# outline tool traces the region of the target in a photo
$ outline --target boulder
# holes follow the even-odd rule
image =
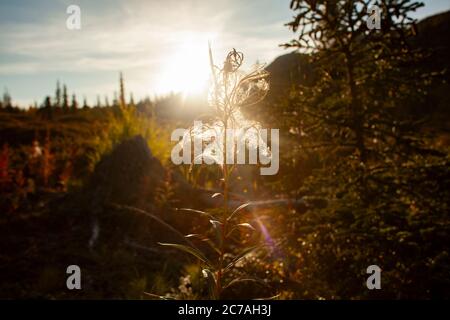
[[[102,206],[109,203],[113,203],[121,205],[127,205],[146,209],[152,201],[158,188],[163,184],[166,173],[164,168],[158,159],[152,156],[151,152],[146,142],[142,136],[138,135],[123,142],[114,148],[110,154],[104,156],[101,161],[97,164],[87,189],[93,206]]]

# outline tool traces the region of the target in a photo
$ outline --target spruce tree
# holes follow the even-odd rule
[[[57,82],[55,94],[55,107],[59,108],[60,106],[61,108],[61,91],[59,79]]]
[[[4,89],[3,100],[3,107],[6,108],[12,108],[12,99],[10,94],[7,88]]]
[[[105,99],[104,104],[105,102],[105,107],[110,107],[110,104],[109,99],[107,95],[105,95]]]
[[[82,108],[85,109],[89,108],[87,101],[87,99],[85,96],[83,99],[83,104]]]
[[[118,92],[114,91],[113,96],[113,101],[112,105],[115,109],[116,108],[120,107],[120,102],[117,97],[117,93]]]
[[[130,93],[130,101],[129,106],[133,108],[135,107],[134,96],[133,98],[133,93]]]
[[[119,99],[120,107],[126,107],[125,96],[124,84],[123,75],[121,71],[120,73],[120,79],[119,83],[120,87],[120,94]]]
[[[294,20],[287,24],[298,36],[285,46],[296,48],[305,54],[314,67],[314,82],[310,85],[296,88],[282,106],[274,109],[275,115],[288,122],[291,139],[299,143],[296,154],[315,163],[310,175],[299,186],[298,195],[315,199],[306,215],[293,217],[291,224],[303,226],[295,236],[290,235],[287,240],[295,239],[292,246],[304,262],[304,277],[315,281],[305,282],[303,290],[312,292],[307,286],[313,283],[320,288],[313,288],[325,297],[361,297],[375,293],[362,290],[359,282],[354,280],[357,275],[364,275],[366,267],[373,264],[379,265],[385,271],[383,292],[376,293],[383,297],[429,297],[440,292],[431,292],[432,282],[417,275],[424,272],[431,277],[435,266],[429,261],[438,261],[450,234],[448,226],[449,186],[448,158],[446,153],[433,148],[422,127],[423,119],[410,112],[412,105],[423,105],[427,86],[431,77],[417,66],[424,53],[411,49],[410,42],[415,30],[411,13],[421,6],[419,2],[389,0],[321,1],[291,0],[291,7],[295,12]],[[381,30],[369,29],[367,23],[372,5],[378,5],[381,10]],[[439,264],[440,276],[448,280],[449,265],[447,258]],[[439,233],[434,235],[432,241],[423,234],[432,230]],[[298,248],[298,241],[309,244],[306,248]]]
[[[71,107],[70,107],[72,111],[76,111],[78,108],[78,103],[76,97],[76,96],[74,93],[72,96]]]
[[[63,88],[62,104],[63,110],[67,111],[69,108],[69,99],[67,89],[67,87],[64,83]]]

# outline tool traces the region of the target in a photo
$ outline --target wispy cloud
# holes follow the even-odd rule
[[[277,46],[294,36],[283,25],[293,16],[289,9],[289,0],[278,1],[266,0],[244,1],[189,0],[183,1],[168,0],[160,1],[94,1],[79,0],[39,1],[19,0],[18,2],[0,3],[0,86],[9,86],[11,91],[22,100],[40,99],[50,92],[40,92],[37,88],[21,85],[19,80],[40,78],[54,83],[62,74],[74,89],[94,100],[96,93],[104,94],[101,90],[114,88],[117,80],[113,77],[107,81],[104,74],[116,75],[119,70],[124,71],[128,85],[138,97],[161,92],[160,79],[171,63],[170,59],[178,51],[186,40],[193,38],[196,45],[206,47],[207,41],[211,39],[219,62],[229,49],[235,47],[245,53],[247,64],[257,61],[270,62],[285,51]],[[77,3],[81,6],[82,29],[78,31],[67,30],[65,26],[67,5]],[[86,76],[91,80],[86,86]]]
[[[46,8],[51,12],[40,19],[24,19],[20,21],[8,21],[2,24],[2,34],[0,44],[0,56],[18,57],[16,59],[0,60],[0,84],[7,85],[8,77],[36,75],[42,73],[56,74],[61,73],[88,73],[94,75],[106,71],[124,70],[130,82],[141,83],[135,90],[139,96],[154,93],[151,88],[158,88],[158,79],[170,63],[169,59],[180,47],[184,39],[194,34],[197,41],[206,44],[208,40],[212,40],[216,52],[226,52],[230,47],[236,47],[245,52],[250,61],[263,60],[270,60],[282,52],[277,46],[281,41],[279,33],[283,31],[282,21],[267,23],[263,17],[249,16],[245,17],[241,15],[257,11],[255,4],[275,7],[265,1],[242,4],[237,1],[176,1],[169,0],[158,2],[138,1],[114,2],[93,5],[81,2],[82,29],[78,31],[66,30],[65,23],[66,15],[64,11],[68,1],[62,1],[56,6]],[[89,87],[91,91],[104,87],[100,82],[96,88]],[[288,13],[287,2],[282,8]],[[32,11],[36,4],[28,9]],[[222,53],[217,57],[224,58]],[[110,79],[113,84],[116,79]]]

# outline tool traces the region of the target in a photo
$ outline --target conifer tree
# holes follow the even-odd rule
[[[44,105],[43,107],[47,109],[51,109],[52,107],[51,99],[50,96],[47,96],[44,101]]]
[[[105,95],[105,99],[104,104],[105,102],[105,107],[110,107],[109,99],[107,95]]]
[[[119,102],[121,107],[126,107],[125,96],[124,84],[123,75],[121,71],[120,74],[120,91]]]
[[[287,124],[292,139],[299,142],[294,157],[303,162],[314,161],[315,165],[309,176],[300,182],[298,194],[324,200],[318,205],[311,204],[308,214],[294,217],[291,222],[297,226],[312,226],[310,230],[303,229],[286,240],[295,239],[292,248],[298,248],[298,241],[308,244],[307,249],[297,249],[304,264],[304,278],[314,279],[317,286],[328,289],[323,294],[330,297],[360,297],[371,293],[361,291],[359,285],[351,286],[351,278],[373,264],[379,265],[385,272],[384,280],[390,287],[384,286],[383,297],[396,297],[398,292],[410,297],[430,297],[431,283],[416,277],[422,272],[432,273],[433,265],[422,261],[438,261],[450,233],[447,216],[448,199],[449,163],[444,153],[431,147],[421,128],[422,119],[411,112],[411,105],[423,105],[430,76],[417,66],[424,54],[410,47],[415,22],[410,15],[422,4],[415,1],[375,0],[333,1],[291,0],[291,7],[295,12],[295,17],[288,25],[298,36],[285,46],[299,49],[314,67],[314,84],[297,87],[281,106],[274,108],[274,117]],[[367,22],[372,5],[378,5],[381,13],[381,30],[369,29]],[[422,237],[428,228],[442,232],[430,242]],[[442,274],[449,271],[449,265],[442,261]],[[318,289],[303,287],[304,292]],[[414,283],[414,288],[407,284]]]
[[[89,108],[87,101],[87,99],[85,96],[83,99],[83,104],[82,108],[85,109]]]
[[[135,107],[134,99],[133,94],[134,93],[130,93],[130,101],[129,106],[133,108]]]
[[[76,111],[78,108],[78,103],[76,97],[76,96],[74,93],[72,96],[71,106],[71,110],[74,111]]]
[[[61,91],[59,79],[57,82],[55,94],[55,107],[59,108],[60,106],[61,108]]]
[[[12,99],[7,88],[4,89],[3,100],[3,107],[8,108],[12,108]]]
[[[51,119],[53,119],[53,112],[54,112],[52,104],[52,99],[50,96],[46,96],[44,100],[44,102],[42,106],[43,113],[46,118],[50,120]]]
[[[67,111],[69,108],[69,99],[67,89],[67,87],[64,83],[63,87],[62,104],[63,110]]]
[[[113,98],[113,102],[112,106],[116,108],[120,106],[120,103],[117,97],[117,93],[118,92],[114,91]]]

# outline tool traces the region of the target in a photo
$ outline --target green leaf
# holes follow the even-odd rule
[[[281,294],[278,294],[270,297],[264,298],[257,298],[254,300],[278,300],[278,298],[279,298]]]
[[[207,281],[209,294],[211,299],[217,299],[217,282],[213,272],[212,272],[208,269],[203,269],[202,272]]]
[[[216,240],[219,245],[219,248],[222,244],[222,224],[220,221],[216,220],[210,220],[211,225],[212,224],[214,231],[215,229]]]
[[[210,222],[214,228],[220,229],[222,227],[222,223],[221,222],[217,220],[211,219]]]
[[[220,251],[211,239],[210,239],[204,235],[200,234],[189,234],[184,237],[189,238],[196,238],[203,242],[206,242],[216,253],[220,254]]]
[[[243,223],[235,225],[238,227],[242,227],[250,229],[254,231],[256,230],[251,224],[247,223]]]
[[[189,234],[184,236],[186,237],[184,238],[198,238],[202,240],[204,239],[204,236],[200,234]]]
[[[203,216],[208,217],[210,219],[215,219],[213,220],[217,219],[212,215],[204,211],[198,210],[187,208],[177,208],[176,211],[183,211],[187,212],[196,213]]]
[[[232,219],[235,214],[236,216],[236,214],[250,205],[251,205],[251,202],[247,202],[247,203],[241,205],[235,209],[232,213],[227,219],[228,221]]]
[[[188,253],[194,256],[206,264],[210,267],[211,267],[211,263],[208,260],[198,249],[188,246],[179,244],[165,243],[157,243],[163,246],[166,246],[174,248]]]
[[[247,255],[255,251],[260,248],[264,247],[264,245],[257,245],[245,249],[239,254],[233,258],[233,259],[225,268],[226,271],[232,268],[236,263],[242,259]]]
[[[158,295],[146,292],[144,292],[144,294],[150,296],[150,297],[162,300],[175,300],[174,298]]]
[[[247,223],[243,223],[235,225],[227,235],[227,237],[231,235],[234,231],[239,229],[240,228],[244,228],[248,229],[252,231],[256,231],[256,230],[251,224]]]

